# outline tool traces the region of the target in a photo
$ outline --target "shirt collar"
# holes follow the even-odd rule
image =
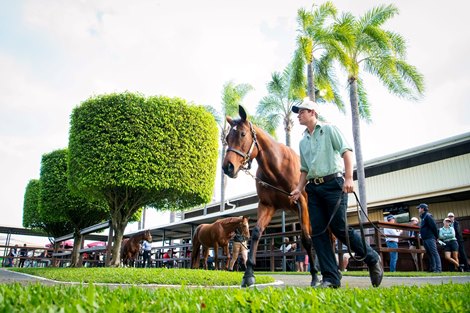
[[[324,123],[318,120],[317,121],[317,122],[315,126],[315,130],[320,128],[323,127]],[[309,136],[310,136],[310,134],[308,130],[308,128],[306,128],[303,133],[304,135]]]

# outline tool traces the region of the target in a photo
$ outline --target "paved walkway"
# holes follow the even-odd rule
[[[409,286],[413,285],[432,284],[440,284],[449,282],[458,283],[470,283],[470,276],[430,276],[428,277],[384,277],[381,287],[387,287],[404,285]],[[23,284],[35,283],[38,282],[47,285],[53,285],[59,283],[57,282],[42,278],[14,272],[4,269],[0,269],[0,284],[17,282]],[[311,279],[309,275],[294,275],[268,274],[276,279],[276,284],[269,284],[278,287],[284,287],[288,286],[297,287],[309,287]],[[366,288],[371,287],[369,277],[361,277],[343,276],[342,281],[342,287],[347,287],[351,288],[355,287],[360,288]],[[158,285],[147,286],[150,287],[158,287]],[[117,284],[110,284],[115,286]]]

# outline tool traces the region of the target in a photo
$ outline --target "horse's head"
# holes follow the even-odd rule
[[[151,233],[149,230],[146,230],[144,233],[143,239],[144,239],[149,242],[151,243],[153,240]]]
[[[247,216],[243,216],[242,219],[241,223],[239,228],[243,236],[243,237],[248,238],[250,237],[249,226],[249,217]]]
[[[258,150],[258,145],[255,131],[251,122],[247,120],[247,115],[242,106],[239,106],[239,111],[240,119],[234,120],[228,115],[226,119],[230,126],[230,129],[226,137],[227,146],[228,146],[222,165],[222,169],[226,175],[232,178],[236,178],[240,169],[249,169],[252,161],[257,155],[253,154],[255,146]]]

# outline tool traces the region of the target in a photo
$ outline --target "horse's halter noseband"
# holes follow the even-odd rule
[[[249,122],[251,134],[252,134],[253,141],[248,152],[246,153],[243,152],[237,149],[233,148],[229,146],[227,149],[227,152],[231,151],[243,157],[242,166],[241,164],[242,169],[247,170],[251,169],[251,165],[252,161],[251,155],[255,146],[258,150],[259,149],[256,135],[256,132],[251,122]],[[234,128],[236,129],[237,124]]]

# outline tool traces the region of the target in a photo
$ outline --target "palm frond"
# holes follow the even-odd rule
[[[406,42],[402,35],[389,31],[387,31],[387,35],[390,39],[392,48],[397,58],[405,59],[406,57]]]
[[[312,22],[311,27],[317,29],[322,29],[324,24],[325,24],[326,19],[331,17],[335,17],[337,13],[337,9],[331,1],[328,1],[319,6],[317,9],[312,12],[313,21]]]
[[[298,49],[294,52],[294,57],[292,61],[292,72],[290,80],[290,87],[291,89],[300,90],[304,90],[306,86],[305,74],[304,73],[306,65],[306,64],[305,60],[303,56],[303,52],[300,48],[296,48]]]
[[[364,14],[359,20],[359,24],[361,25],[361,32],[366,28],[371,26],[378,27],[382,25],[387,21],[394,16],[399,13],[399,10],[392,4],[388,5],[380,5],[371,9]]]
[[[216,120],[217,124],[221,125],[222,121],[222,119],[221,115],[214,107],[207,105],[203,105],[204,109],[208,111],[214,118]]]
[[[238,106],[243,104],[243,100],[247,93],[254,89],[250,84],[236,84],[232,81],[228,81],[230,82],[225,83],[223,87],[222,96],[222,105],[224,114],[232,116],[238,114]]]
[[[358,77],[357,82],[358,104],[359,111],[359,115],[363,120],[367,122],[371,122],[371,118],[370,105],[368,99],[366,90],[363,81],[360,77]]]

